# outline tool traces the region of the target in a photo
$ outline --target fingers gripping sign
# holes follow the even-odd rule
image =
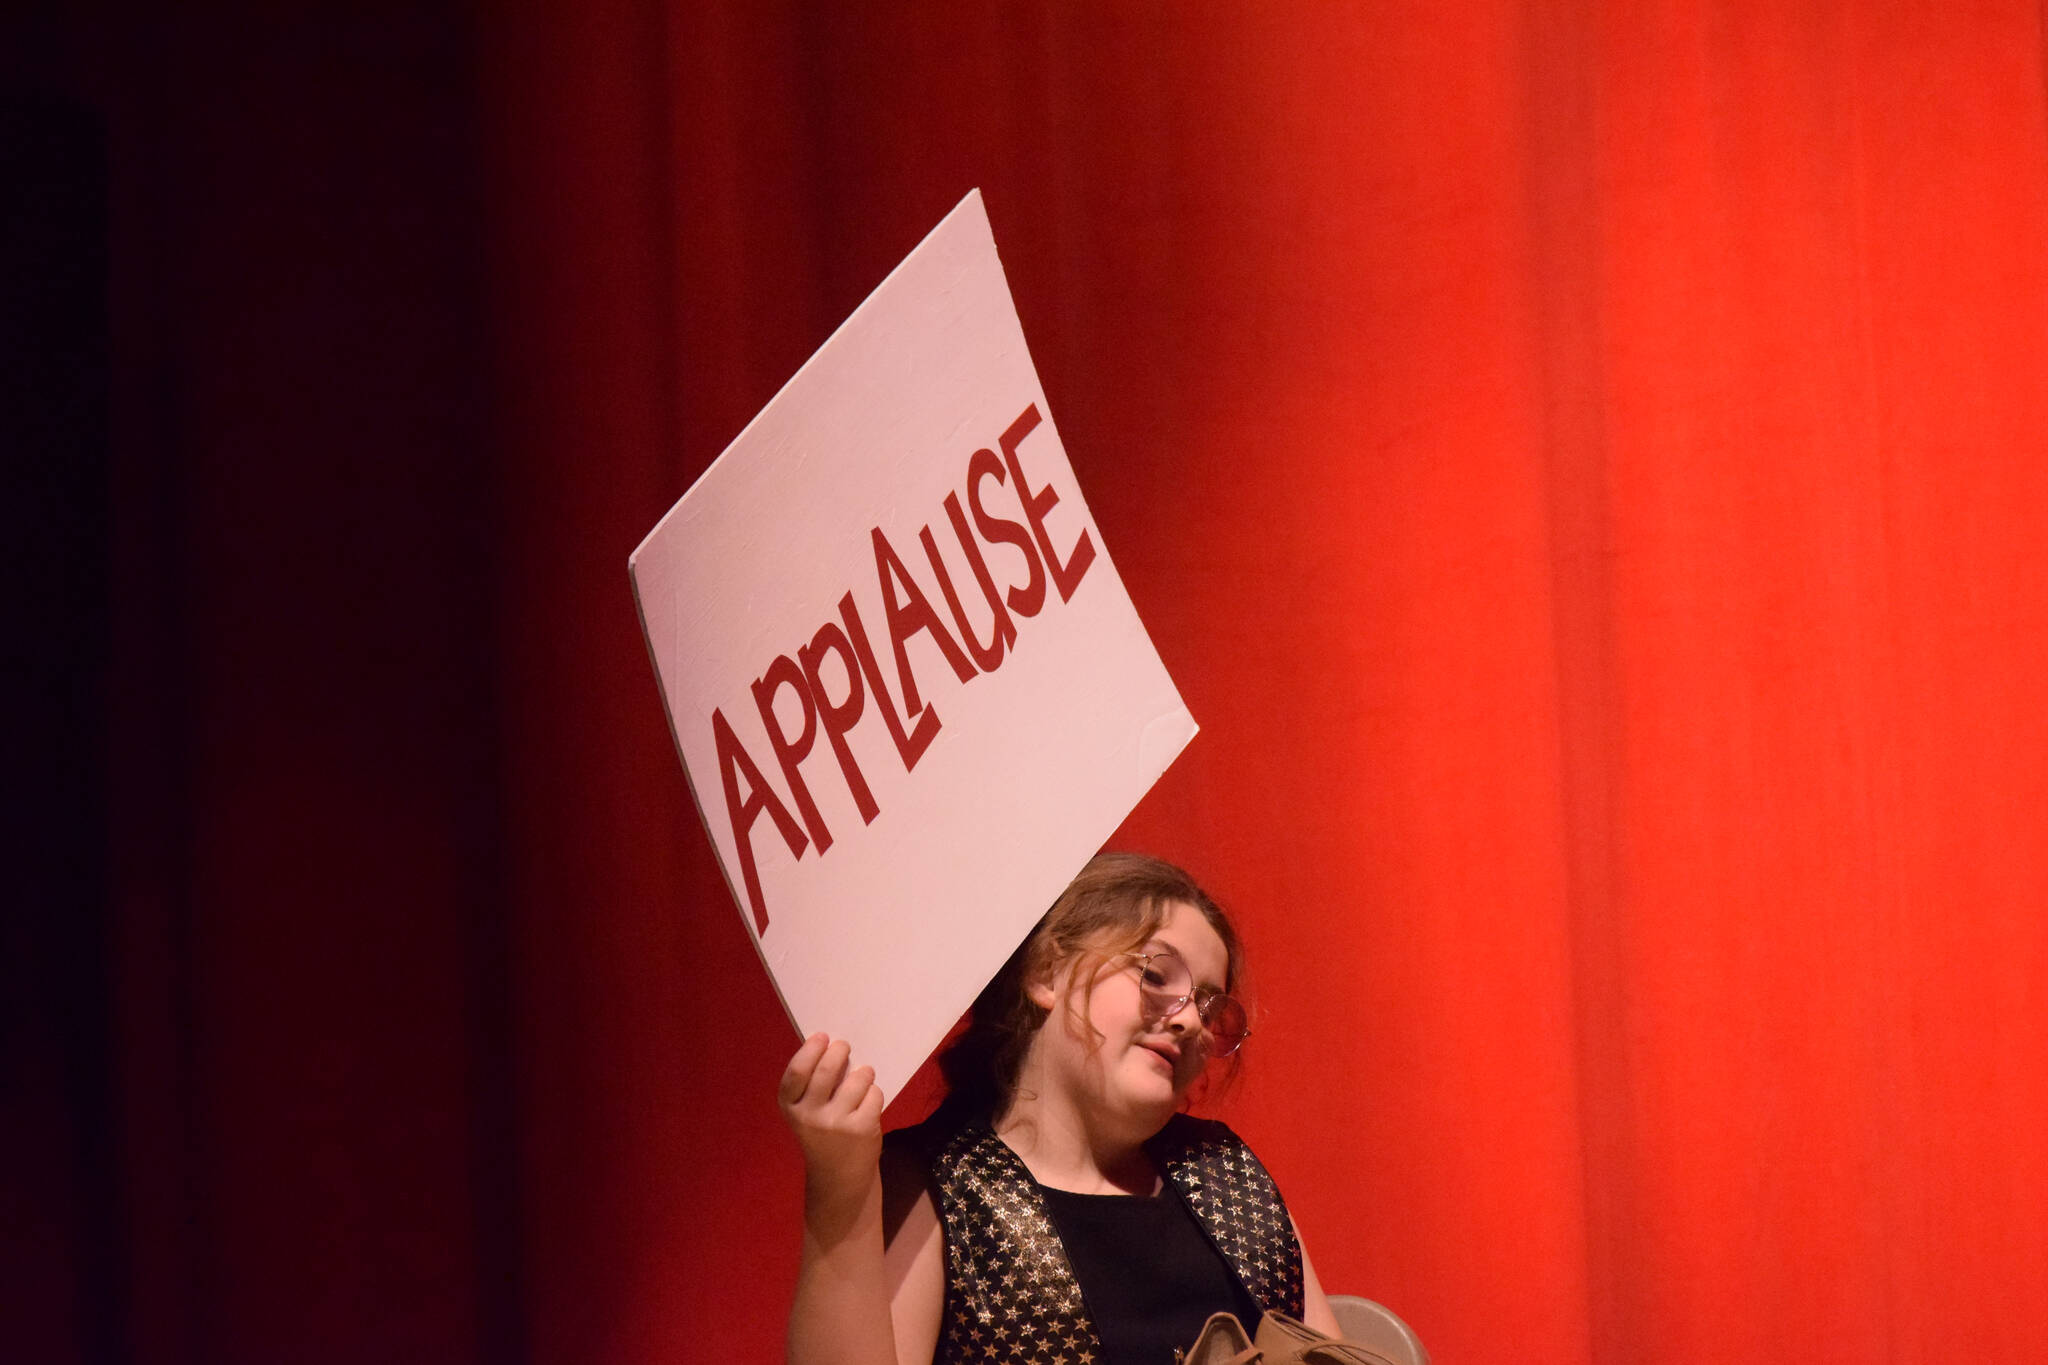
[[[817,1032],[804,1041],[785,1070],[778,1091],[778,1102],[801,1148],[805,1162],[808,1189],[825,1198],[862,1192],[875,1179],[882,1147],[881,1115],[885,1099],[870,1066],[852,1066],[850,1043]]]

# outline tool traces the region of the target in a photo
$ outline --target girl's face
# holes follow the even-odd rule
[[[1147,1004],[1140,987],[1140,964],[1130,955],[1104,959],[1091,974],[1072,981],[1062,964],[1049,984],[1033,988],[1034,996],[1051,1011],[1040,1040],[1055,1049],[1055,1073],[1066,1076],[1084,1102],[1156,1118],[1162,1125],[1203,1072],[1208,1056],[1208,1039],[1193,999],[1165,1018]],[[1224,990],[1229,956],[1221,939],[1200,912],[1185,903],[1174,903],[1152,938],[1138,952],[1172,951],[1187,964],[1199,997]],[[1068,1027],[1070,1007],[1092,1031]]]

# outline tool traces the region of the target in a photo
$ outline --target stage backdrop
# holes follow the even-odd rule
[[[1258,1034],[1223,1112],[1277,1173],[1327,1287],[1390,1303],[1446,1364],[1666,1365],[1763,1356],[1847,1365],[2048,1355],[2048,716],[2038,682],[2048,661],[2048,111],[2037,1],[1447,5],[557,3],[153,21],[108,46],[115,245],[114,1152],[80,1177],[80,1312],[134,1361],[773,1361],[798,1251],[798,1163],[772,1103],[790,1034],[697,826],[626,590],[627,551],[843,316],[968,188],[982,188],[1050,403],[1109,549],[1203,732],[1114,841],[1187,862],[1243,923]]]

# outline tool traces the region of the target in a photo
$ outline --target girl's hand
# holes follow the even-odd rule
[[[808,1196],[815,1199],[862,1194],[877,1178],[882,1144],[881,1115],[885,1098],[874,1084],[874,1070],[869,1066],[850,1067],[850,1044],[819,1033],[806,1038],[784,1071],[778,1090],[778,1103],[801,1148],[805,1163]]]

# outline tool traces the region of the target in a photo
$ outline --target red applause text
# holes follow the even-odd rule
[[[942,727],[937,710],[921,700],[906,645],[925,631],[961,684],[997,669],[1018,641],[1017,619],[1036,617],[1046,604],[1048,581],[1062,604],[1068,601],[1095,558],[1096,550],[1084,528],[1063,560],[1052,545],[1045,518],[1060,500],[1051,487],[1030,488],[1018,449],[1042,419],[1034,402],[1000,436],[1001,459],[988,448],[976,449],[965,465],[966,511],[958,491],[947,493],[943,509],[988,611],[985,641],[975,630],[928,523],[918,536],[957,638],[880,527],[871,528],[877,586],[901,704],[898,708],[851,590],[805,645],[770,662],[750,688],[775,761],[802,822],[801,828],[719,708],[710,717],[727,812],[756,931],[765,933],[769,921],[751,841],[757,820],[767,814],[792,857],[801,857],[812,844],[822,856],[834,843],[800,767],[823,735],[863,822],[872,824],[880,810],[846,738],[875,704],[906,772],[913,770]],[[998,588],[983,551],[983,545],[1009,544],[1023,555],[1026,581]],[[1024,512],[1023,524],[989,512],[983,494],[988,479],[1007,485]],[[785,690],[793,695],[802,716],[793,736],[777,716],[776,697]],[[844,696],[833,697],[822,672],[827,656],[835,658],[845,679]]]

